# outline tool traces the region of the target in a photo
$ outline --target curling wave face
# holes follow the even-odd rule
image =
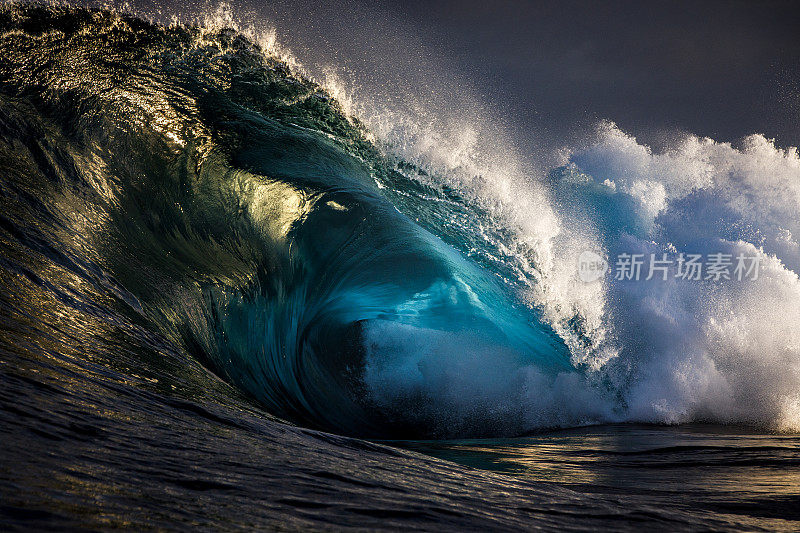
[[[43,323],[42,330],[58,331],[58,316],[89,324],[126,319],[158,335],[258,401],[274,415],[304,425],[347,434],[375,437],[511,435],[543,427],[627,420],[666,422],[701,420],[798,427],[800,350],[797,216],[800,200],[800,167],[796,151],[782,151],[756,135],[741,149],[691,137],[672,152],[657,156],[609,124],[601,127],[596,145],[572,154],[541,183],[476,175],[466,180],[444,165],[425,167],[407,145],[399,159],[369,142],[370,131],[393,137],[367,118],[367,126],[345,112],[330,94],[233,29],[197,26],[162,26],[110,12],[9,4],[0,11],[0,164],[3,193],[3,275],[30,278],[50,297],[17,303]],[[621,252],[744,251],[764,256],[763,276],[741,283],[623,283],[608,278],[589,285],[576,278],[575,261],[583,248],[610,256]]]
[[[114,279],[111,287],[97,287],[111,297],[121,297],[149,324],[216,373],[259,400],[273,414],[303,424],[351,434],[376,436],[438,434],[448,406],[431,408],[435,387],[455,387],[448,375],[486,368],[485,357],[498,364],[483,393],[469,392],[474,401],[487,403],[476,417],[457,417],[446,424],[455,432],[502,432],[505,413],[493,413],[497,386],[508,378],[504,371],[529,366],[544,374],[569,370],[569,355],[562,341],[527,307],[515,303],[506,287],[396,209],[380,189],[418,187],[364,139],[363,128],[317,86],[292,74],[286,66],[231,30],[157,26],[107,12],[18,6],[4,9],[3,18],[3,159],[5,198],[17,200],[5,222],[23,247],[31,238],[62,258],[76,258],[64,267],[80,278]],[[434,216],[434,207],[417,206],[421,216]],[[61,290],[82,291],[77,280]],[[453,389],[454,402],[469,401]]]

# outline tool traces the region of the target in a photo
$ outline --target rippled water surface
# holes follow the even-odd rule
[[[800,524],[800,448],[797,435],[762,434],[749,429],[699,425],[670,427],[627,425],[613,425],[565,430],[520,439],[410,442],[402,443],[402,447],[472,467],[505,473],[513,477],[537,483],[554,483],[582,493],[622,498],[629,506],[667,510],[676,517],[714,519],[735,527],[795,530]]]

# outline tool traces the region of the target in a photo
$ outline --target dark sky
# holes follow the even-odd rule
[[[579,142],[599,119],[609,119],[657,148],[677,130],[734,142],[750,133],[763,133],[782,146],[800,145],[800,2],[603,2],[597,1],[519,2],[473,1],[336,2],[235,0],[231,2],[237,12],[250,12],[251,21],[267,20],[277,27],[279,35],[305,63],[334,65],[357,81],[361,91],[375,91],[376,95],[413,92],[434,95],[439,106],[451,95],[468,92],[504,117],[522,144],[554,146]]]
[[[800,4],[785,2],[601,2],[513,3],[473,2],[469,9],[456,2],[438,3],[432,8],[420,3],[407,9],[407,16],[426,22],[444,36],[445,48],[466,69],[475,69],[478,78],[485,80],[491,95],[518,109],[522,120],[551,130],[557,136],[569,135],[573,125],[583,129],[587,122],[606,117],[639,136],[655,140],[663,130],[684,130],[730,142],[755,131],[777,139],[780,145],[800,143]]]

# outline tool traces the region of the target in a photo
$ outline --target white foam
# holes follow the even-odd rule
[[[800,379],[800,286],[796,236],[800,217],[800,159],[795,148],[781,149],[759,134],[747,137],[740,147],[689,136],[671,150],[657,155],[611,124],[602,125],[596,145],[571,157],[571,161],[599,182],[614,181],[617,193],[631,196],[649,219],[649,233],[635,237],[626,234],[609,245],[615,249],[633,252],[691,251],[697,253],[741,253],[762,258],[759,278],[719,283],[674,280],[667,282],[609,283],[607,299],[616,303],[611,310],[619,356],[602,370],[622,377],[634,385],[624,388],[629,409],[626,416],[631,420],[670,422],[704,421],[754,424],[798,430]]]
[[[482,434],[513,436],[537,427],[585,425],[610,420],[614,416],[609,403],[578,374],[562,373],[554,378],[543,374],[534,365],[521,365],[516,355],[505,347],[491,344],[471,333],[434,331],[396,323],[376,321],[370,324],[366,334],[367,362],[364,379],[371,397],[381,409],[398,414],[408,421],[430,425],[435,435],[445,437]]]

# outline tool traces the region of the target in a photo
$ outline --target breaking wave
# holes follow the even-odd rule
[[[236,29],[230,18],[209,18],[203,23],[162,25],[110,11],[11,3],[0,9],[0,172],[3,275],[33,280],[50,298],[54,313],[40,313],[41,329],[58,333],[56,316],[131,321],[166,339],[281,418],[320,429],[366,437],[516,435],[541,428],[621,421],[743,423],[782,429],[800,428],[800,157],[757,134],[737,146],[689,136],[664,153],[655,153],[610,123],[601,124],[591,147],[565,152],[559,167],[546,171],[533,170],[491,119],[466,109],[436,124],[350,96],[342,105],[336,85],[314,83],[273,41]],[[582,251],[593,251],[612,264],[620,254],[725,254],[758,257],[761,269],[756,279],[684,279],[618,280],[611,274],[589,284],[578,277],[577,260]]]

